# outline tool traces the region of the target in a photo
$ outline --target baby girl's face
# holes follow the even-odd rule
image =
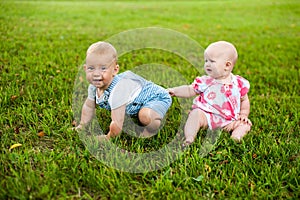
[[[214,48],[208,48],[205,50],[204,57],[205,62],[204,67],[205,71],[207,75],[212,77],[213,78],[218,79],[222,79],[226,77],[228,72],[226,71],[225,70],[226,65],[226,61],[225,57],[221,54]]]

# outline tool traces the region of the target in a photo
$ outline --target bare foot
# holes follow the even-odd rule
[[[232,133],[231,138],[237,142],[241,142],[242,138],[250,131],[251,127],[249,124],[244,124],[246,123],[242,124],[238,126],[234,129]]]
[[[109,141],[108,140],[107,135],[97,135],[96,137],[99,142]]]
[[[231,139],[232,139],[236,142],[240,143],[241,142],[243,137],[245,136],[243,135],[239,135],[235,134],[237,135],[231,135]],[[246,135],[246,134],[245,133],[245,135]]]
[[[181,147],[182,147],[182,150],[184,150],[188,148],[192,143],[193,142],[188,141],[184,141],[184,142]]]
[[[145,127],[143,131],[139,136],[139,137],[144,138],[149,138],[157,134],[157,132],[151,132],[146,128]]]

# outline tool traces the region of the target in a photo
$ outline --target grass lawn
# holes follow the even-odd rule
[[[300,199],[300,136],[300,103],[299,92],[300,2],[296,0],[276,0],[177,1],[101,1],[10,1],[0,0],[0,152],[0,199]],[[147,166],[148,153],[155,152],[168,145],[180,130],[189,108],[183,108],[184,112],[180,112],[180,100],[175,98],[172,106],[168,113],[164,126],[157,135],[149,139],[139,139],[126,134],[112,140],[112,144],[121,151],[104,154],[101,158],[112,156],[117,161],[105,162],[93,154],[98,151],[97,146],[85,146],[80,133],[71,130],[76,114],[74,108],[74,89],[77,83],[86,88],[86,83],[81,73],[86,50],[90,44],[96,41],[109,39],[124,31],[148,27],[154,27],[171,30],[188,38],[204,48],[210,43],[219,40],[226,40],[235,44],[239,53],[239,60],[233,72],[248,79],[252,85],[250,91],[252,131],[244,138],[243,143],[236,143],[230,139],[230,135],[223,132],[207,154],[200,154],[207,131],[199,131],[196,141],[186,150],[172,157],[177,157],[170,161],[168,157],[153,158],[168,164],[155,169],[142,171],[139,167]],[[122,72],[149,63],[166,66],[171,72],[152,74],[155,82],[168,78],[177,81],[160,84],[166,87],[181,81],[188,84],[201,72],[202,62],[194,63],[164,49],[141,48],[123,54],[118,58]],[[130,167],[121,169],[115,166],[121,161],[121,154],[125,151],[133,154],[146,155],[139,163],[120,163]],[[101,110],[97,110],[98,122],[106,134],[110,122],[109,113]],[[162,43],[177,44],[180,48],[180,40],[161,36]],[[20,146],[10,149],[13,144],[22,144]],[[203,59],[200,52],[195,59]],[[138,71],[148,76],[147,70]],[[191,105],[190,99],[183,105]],[[132,172],[135,166],[137,171]]]

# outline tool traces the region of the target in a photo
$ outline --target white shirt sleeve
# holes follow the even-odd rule
[[[88,99],[95,101],[96,93],[96,87],[90,84],[88,88]]]
[[[138,96],[142,89],[142,85],[140,81],[127,78],[124,78],[119,81],[113,89],[111,93],[108,101],[112,110],[117,108],[123,105],[127,105],[129,104]]]

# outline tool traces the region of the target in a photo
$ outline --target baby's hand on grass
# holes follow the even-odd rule
[[[79,131],[83,129],[83,125],[79,124],[78,126],[72,128],[73,131]]]
[[[73,131],[78,131],[82,129],[83,128],[82,124],[76,125],[79,124],[75,121],[77,120],[73,120],[72,122],[72,126],[74,126],[70,129]]]
[[[239,120],[245,123],[250,125],[251,126],[252,126],[252,122],[250,120],[247,116],[242,114],[243,115],[239,115],[238,117],[238,121]]]

